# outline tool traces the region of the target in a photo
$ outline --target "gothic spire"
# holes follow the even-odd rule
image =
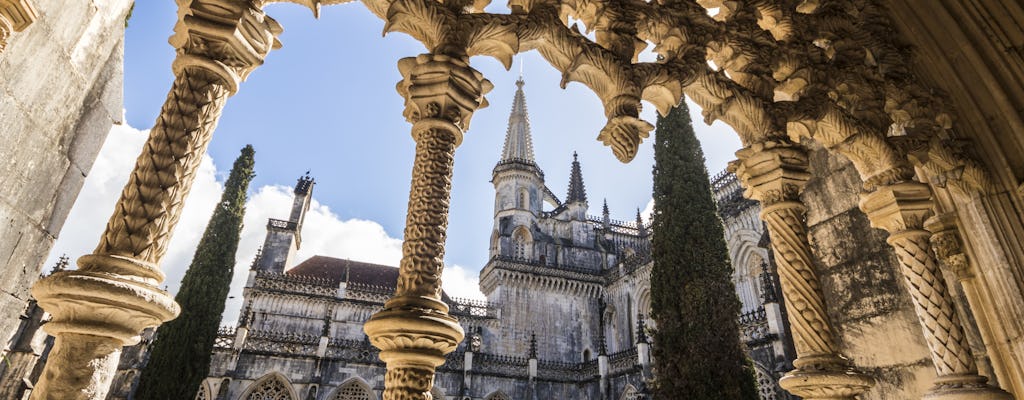
[[[587,201],[585,189],[583,181],[581,169],[577,153],[574,151],[569,185],[567,197],[565,203],[580,202],[585,202]]]
[[[636,222],[638,233],[638,235],[642,237],[647,235],[647,231],[641,214],[641,209],[637,208],[636,218]]]
[[[507,131],[502,153],[501,162],[514,161],[518,161],[534,163],[534,155],[527,111],[523,89],[525,83],[521,77],[516,82],[517,89],[515,93]]]
[[[609,228],[610,224],[610,214],[606,199],[604,199],[602,211],[602,220],[603,224],[606,229]]]

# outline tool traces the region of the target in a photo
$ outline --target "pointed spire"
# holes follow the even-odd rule
[[[295,194],[299,195],[303,195],[308,194],[310,188],[315,180],[310,175],[311,171],[307,170],[304,176],[300,177],[297,181],[294,191]]]
[[[263,248],[262,246],[259,246],[256,251],[254,258],[251,264],[250,269],[253,270],[257,269],[259,265],[262,258],[262,254]]]
[[[50,275],[59,272],[66,270],[69,263],[69,259],[67,255],[63,253],[58,259],[56,263],[50,272]]]
[[[529,350],[529,358],[534,359],[538,358],[537,357],[537,346],[536,337],[535,333],[531,333],[531,336]]]
[[[572,157],[574,157],[571,168],[570,182],[569,185],[566,203],[579,202],[585,202],[587,201],[585,189],[583,181],[581,169],[577,154],[575,151]]]
[[[602,221],[603,225],[606,229],[610,227],[610,214],[609,209],[607,203],[607,199],[605,198],[603,202],[602,215]]]
[[[525,84],[521,76],[516,83],[517,89],[515,93],[507,131],[502,153],[501,162],[518,161],[534,163],[534,155],[524,92],[523,87]]]
[[[637,339],[637,343],[649,343],[646,331],[646,327],[644,319],[644,316],[641,312],[638,316],[637,332],[636,335]]]
[[[640,208],[637,208],[636,218],[636,222],[638,233],[638,235],[642,237],[647,235],[647,231],[642,217]]]

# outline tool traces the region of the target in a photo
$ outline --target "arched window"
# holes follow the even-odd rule
[[[519,192],[519,197],[518,208],[525,209],[530,209],[530,200],[528,190],[522,187]]]
[[[370,388],[364,383],[356,379],[351,379],[340,386],[339,386],[332,397],[329,398],[332,400],[374,400],[375,398]]]
[[[634,386],[630,384],[625,389],[622,394],[619,398],[619,400],[641,400],[644,398],[642,393],[639,392]]]
[[[275,374],[257,381],[249,391],[243,398],[247,400],[294,400],[290,386],[286,380],[281,376]]]
[[[525,227],[519,226],[514,232],[512,237],[513,247],[513,257],[516,259],[527,260],[531,258],[532,252],[532,240],[528,231]]]
[[[591,353],[590,349],[585,349],[582,354],[582,361],[585,362],[590,360],[591,358]]]
[[[510,397],[499,391],[491,394],[486,397],[485,396],[485,400],[510,400]]]

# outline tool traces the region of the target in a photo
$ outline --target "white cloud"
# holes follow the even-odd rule
[[[46,265],[53,265],[61,254],[67,254],[73,258],[92,252],[102,232],[146,138],[149,132],[122,125],[113,127],[51,253]],[[387,265],[397,266],[401,257],[401,239],[391,237],[378,222],[358,219],[344,220],[314,198],[304,222],[302,245],[295,258],[297,263],[316,254]],[[213,160],[207,155],[203,159],[191,191],[161,267],[167,275],[165,283],[171,292],[176,292],[193,255],[195,249],[223,189],[219,175],[225,178],[228,170],[218,171]],[[280,185],[268,185],[250,190],[231,288],[223,319],[223,324],[234,324],[241,307],[241,293],[257,248],[263,243],[267,218],[286,218],[292,206],[292,188]],[[443,286],[450,296],[483,299],[475,272],[457,265],[445,268]],[[261,168],[257,152],[257,169]]]

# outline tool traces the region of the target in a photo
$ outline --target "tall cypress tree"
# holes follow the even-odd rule
[[[703,153],[693,130],[688,108],[683,101],[664,118],[659,116],[656,129],[654,179],[654,201],[652,249],[653,267],[651,282],[652,317],[656,322],[653,352],[656,370],[655,399],[721,400],[725,399],[756,400],[758,396],[752,370],[739,340],[738,319],[741,307],[731,277],[733,272],[724,237],[724,230],[713,199]]]
[[[194,398],[202,380],[207,376],[212,350],[229,290],[244,214],[247,188],[254,175],[254,151],[251,145],[247,145],[236,160],[230,173],[220,202],[214,212],[198,245],[191,264],[184,277],[175,299],[181,307],[181,314],[175,319],[159,327],[154,342],[151,347],[149,361],[142,371],[135,398],[141,400],[177,400]]]

